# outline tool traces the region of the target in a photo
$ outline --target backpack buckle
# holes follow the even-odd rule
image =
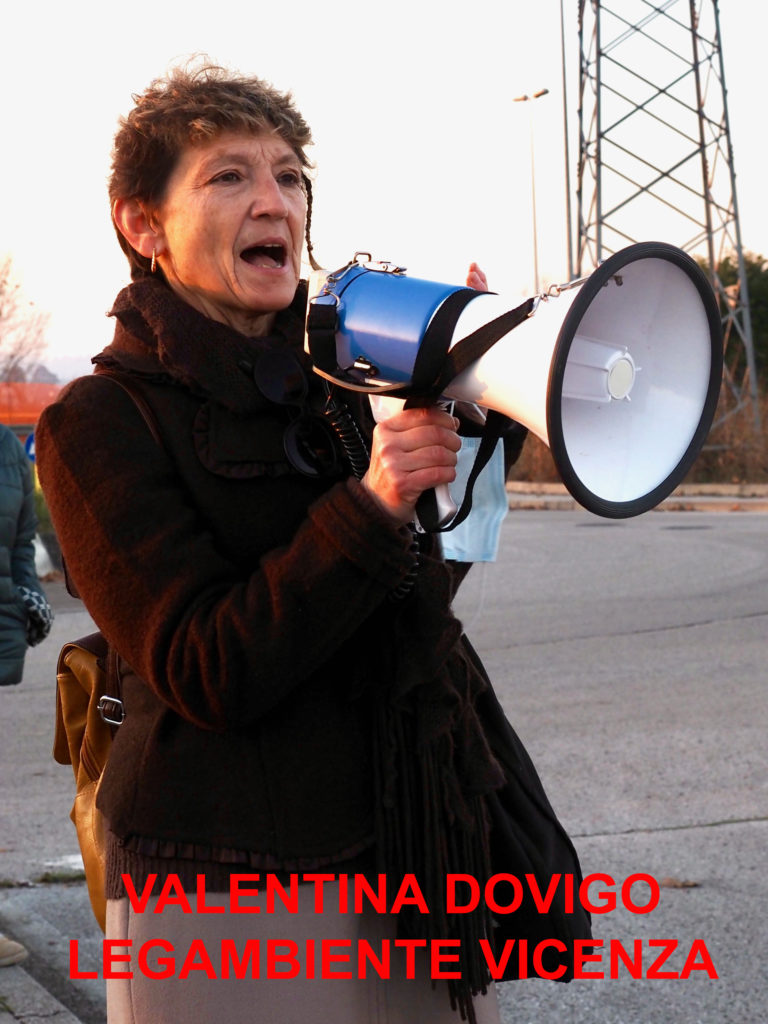
[[[102,695],[99,699],[97,707],[100,715],[103,721],[108,724],[117,726],[121,725],[125,717],[124,707],[122,701],[118,698],[106,695]]]

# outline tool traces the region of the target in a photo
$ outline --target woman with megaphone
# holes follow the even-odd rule
[[[563,948],[590,930],[585,914],[555,906],[545,916],[521,907],[501,928],[484,905],[449,915],[443,888],[451,874],[485,879],[502,871],[536,876],[544,892],[553,873],[579,874],[578,862],[451,606],[458,575],[444,562],[436,536],[414,533],[409,524],[422,491],[452,481],[460,442],[454,414],[440,408],[409,408],[374,429],[366,397],[327,387],[302,349],[307,289],[299,277],[312,197],[306,152],[311,133],[290,99],[261,81],[204,64],[175,70],[140,94],[116,135],[110,189],[114,222],[133,280],[115,299],[115,339],[95,360],[95,374],[73,382],[43,414],[36,437],[38,468],[70,576],[118,660],[123,709],[97,799],[106,824],[106,932],[111,948],[127,946],[134,959],[108,972],[109,1024],[194,1021],[387,1022],[499,1021],[487,960],[501,938],[545,935]],[[475,266],[469,284],[486,286]]]

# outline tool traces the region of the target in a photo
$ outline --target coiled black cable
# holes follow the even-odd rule
[[[340,441],[350,465],[354,476],[359,480],[364,476],[368,468],[370,460],[370,455],[367,445],[351,412],[346,404],[335,397],[329,388],[324,413]]]

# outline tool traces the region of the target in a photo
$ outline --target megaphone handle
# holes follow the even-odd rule
[[[419,498],[416,505],[416,514],[419,523],[426,532],[432,532],[444,526],[452,520],[458,511],[458,507],[452,497],[448,485],[442,484],[435,488],[424,491]]]
[[[419,525],[427,532],[435,532],[450,522],[457,513],[458,508],[451,495],[448,484],[442,484],[422,492],[416,504],[416,515]],[[439,400],[435,404],[449,412],[453,409],[453,401]]]
[[[416,509],[419,525],[427,532],[435,531],[445,525],[456,515],[457,507],[451,495],[448,485],[440,485],[436,488],[423,492],[417,502]],[[378,422],[393,415],[404,407],[404,400],[395,396],[376,394],[370,394],[369,399],[374,418]],[[451,408],[452,402],[441,401],[437,403],[444,408]]]
[[[476,480],[489,461],[504,432],[510,423],[509,418],[493,409],[488,409],[479,447],[476,451],[473,464],[466,482],[464,496],[459,510],[450,516],[448,526],[427,526],[432,514],[436,519],[441,512],[428,505],[424,510],[420,510],[418,502],[416,507],[421,525],[430,532],[442,532],[454,529],[466,519],[472,509],[472,496]],[[435,492],[425,492],[422,496],[429,495]],[[425,501],[432,501],[428,496]]]

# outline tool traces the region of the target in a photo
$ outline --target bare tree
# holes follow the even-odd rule
[[[0,381],[9,382],[25,381],[39,363],[47,344],[44,336],[50,314],[41,311],[30,301],[24,297],[21,286],[14,272],[11,256],[0,257]]]

